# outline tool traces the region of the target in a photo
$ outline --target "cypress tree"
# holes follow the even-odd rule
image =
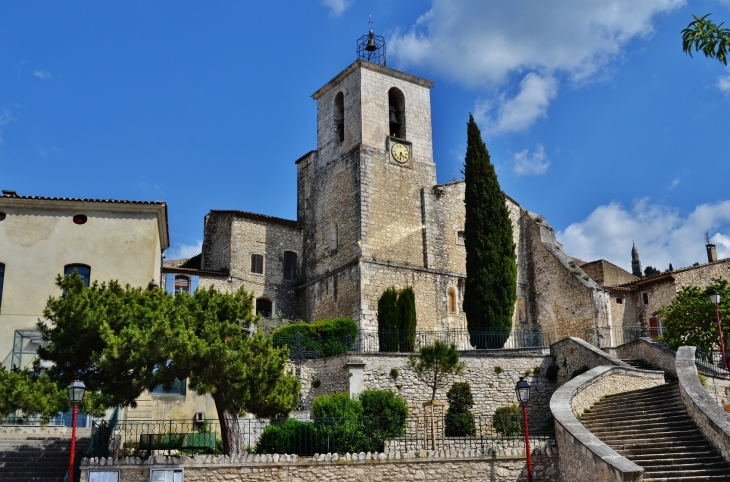
[[[378,323],[379,351],[384,352],[398,352],[398,344],[399,315],[398,304],[398,294],[394,287],[390,287],[384,291],[378,301],[378,310],[377,317]]]
[[[467,131],[467,147],[464,166],[466,215],[465,226],[466,267],[467,275],[463,306],[472,343],[476,348],[501,348],[509,335],[516,298],[516,281],[517,275],[515,246],[512,233],[512,226],[505,200],[505,196],[500,187],[495,170],[477,124],[470,113]],[[478,336],[486,330],[504,333],[498,336]]]
[[[414,348],[415,334],[417,320],[416,316],[415,295],[412,287],[408,286],[401,291],[398,296],[398,307],[400,338],[399,343],[401,352],[412,352]]]

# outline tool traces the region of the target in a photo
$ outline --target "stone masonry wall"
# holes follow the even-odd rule
[[[615,366],[630,367],[627,364],[611,356],[592,345],[579,338],[571,337],[552,344],[550,348],[553,359],[559,368],[558,375],[557,385],[561,386],[570,380],[572,375],[576,370],[580,370],[585,368],[590,369],[600,366]]]
[[[641,338],[622,345],[617,348],[618,359],[638,359],[647,361],[663,370],[676,376],[676,364],[675,360],[676,354],[670,347],[656,340],[649,338]]]
[[[302,458],[284,455],[264,456],[243,456],[244,461],[233,461],[224,457],[156,457],[152,464],[145,464],[138,460],[121,459],[83,460],[81,470],[81,482],[88,482],[89,470],[121,470],[120,482],[150,482],[150,469],[184,469],[184,482],[268,482],[275,480],[302,482],[367,482],[376,481],[389,482],[417,480],[428,481],[438,480],[442,482],[476,480],[488,480],[492,482],[523,482],[527,481],[524,457],[504,456],[472,456],[462,453],[444,454],[437,458],[423,453],[393,454],[399,458],[390,458],[391,454],[354,454],[341,457],[336,455],[324,454],[316,458]],[[532,457],[534,482],[553,482],[557,480],[557,456],[536,454]]]
[[[304,361],[301,366],[301,376],[300,380],[302,385],[301,392],[303,403],[306,410],[310,410],[313,399],[317,396],[324,394],[329,394],[337,392],[348,392],[350,384],[349,375],[348,371],[345,365],[348,355],[343,353],[342,355],[319,359],[309,360]],[[294,370],[294,362],[288,362],[288,367]],[[319,387],[315,388],[313,385],[315,381],[319,381]]]
[[[456,377],[453,381],[466,381],[470,384],[475,403],[472,410],[475,415],[492,415],[497,408],[517,403],[514,388],[519,378],[529,370],[531,374],[526,377],[532,387],[532,397],[530,403],[530,412],[534,414],[549,414],[549,401],[555,388],[545,377],[547,367],[551,361],[549,357],[540,355],[497,355],[499,356],[467,353],[461,354],[461,360],[466,363],[466,370],[463,376]],[[393,354],[352,354],[364,362],[363,375],[363,388],[391,389],[406,399],[411,416],[422,413],[422,403],[431,399],[431,390],[416,378],[407,365],[407,355]],[[335,372],[345,363],[341,356],[329,358],[327,362],[319,361],[305,361],[303,365],[316,377],[324,381],[324,376],[319,374],[320,367],[330,365],[326,369],[329,374]],[[437,392],[436,399],[445,401],[449,386]],[[398,372],[397,378],[391,377],[391,371],[394,367]],[[533,374],[535,367],[539,368],[539,375]],[[317,394],[326,392],[321,386]]]

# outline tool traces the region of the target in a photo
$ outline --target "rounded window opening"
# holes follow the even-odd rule
[[[1,221],[5,220],[6,216],[6,214],[2,212],[0,212],[0,221]]]
[[[256,313],[260,315],[265,318],[269,318],[272,316],[273,306],[272,301],[266,298],[257,298],[256,301]]]
[[[336,133],[337,140],[340,144],[344,142],[345,133],[344,128],[344,95],[341,91],[335,96],[334,105],[334,121]]]
[[[73,216],[73,220],[74,224],[81,225],[85,224],[87,221],[87,216],[82,214],[78,214]]]
[[[389,126],[390,136],[402,139],[406,139],[405,99],[404,94],[396,87],[390,89],[388,93],[389,109]]]

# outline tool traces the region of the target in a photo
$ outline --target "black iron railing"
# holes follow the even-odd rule
[[[662,333],[662,328],[655,328],[636,326],[622,326],[620,327],[606,327],[594,328],[586,331],[584,339],[598,348],[615,347],[631,342],[642,337],[647,337],[658,338]]]
[[[448,423],[445,417],[438,414],[434,417],[412,416],[402,419],[367,417],[333,418],[308,420],[286,419],[261,420],[239,419],[236,437],[246,452],[261,454],[294,454],[309,456],[318,453],[400,452],[418,450],[478,450],[484,454],[506,449],[524,449],[524,429],[522,415],[478,415],[459,423],[455,434],[453,421]],[[207,421],[202,424],[184,421],[127,421],[117,423],[111,432],[109,457],[134,456],[143,458],[157,454],[219,454],[224,452],[219,421]],[[528,419],[530,439],[533,447],[545,446],[554,436],[554,423],[551,416],[543,414],[531,414]]]
[[[730,373],[724,368],[724,364],[722,358],[722,353],[718,350],[697,348],[695,352],[695,364],[699,373],[711,376],[725,378],[730,378]],[[728,360],[728,365],[730,365],[730,357]]]
[[[302,336],[300,342],[294,337],[274,337],[273,342],[276,347],[287,346],[293,349],[305,359],[331,356],[347,352],[374,353],[380,352],[401,353],[415,353],[422,347],[432,344],[436,341],[455,345],[460,351],[477,350],[515,350],[544,352],[550,348],[550,334],[523,330],[506,331],[496,330],[473,331],[454,329],[452,330],[424,331],[391,331],[363,330],[358,333],[339,337],[312,337]]]

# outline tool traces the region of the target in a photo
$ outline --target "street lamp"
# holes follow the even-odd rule
[[[527,415],[527,404],[530,398],[530,384],[524,380],[524,376],[520,378],[516,385],[515,390],[518,401],[521,402],[523,415],[526,450],[527,462],[527,481],[532,482],[532,474],[531,457],[529,439],[529,433]]]
[[[721,322],[718,307],[721,299],[720,293],[715,290],[711,290],[709,294],[711,302],[715,305],[716,320],[717,318],[719,336],[721,351],[725,370],[728,371],[728,367],[727,360],[725,355],[725,351],[723,334],[721,326]]]
[[[68,389],[69,399],[73,406],[72,436],[71,441],[71,449],[69,469],[69,481],[74,482],[74,462],[75,454],[76,432],[76,427],[78,410],[78,406],[83,400],[86,388],[83,382],[75,379],[69,386]]]

